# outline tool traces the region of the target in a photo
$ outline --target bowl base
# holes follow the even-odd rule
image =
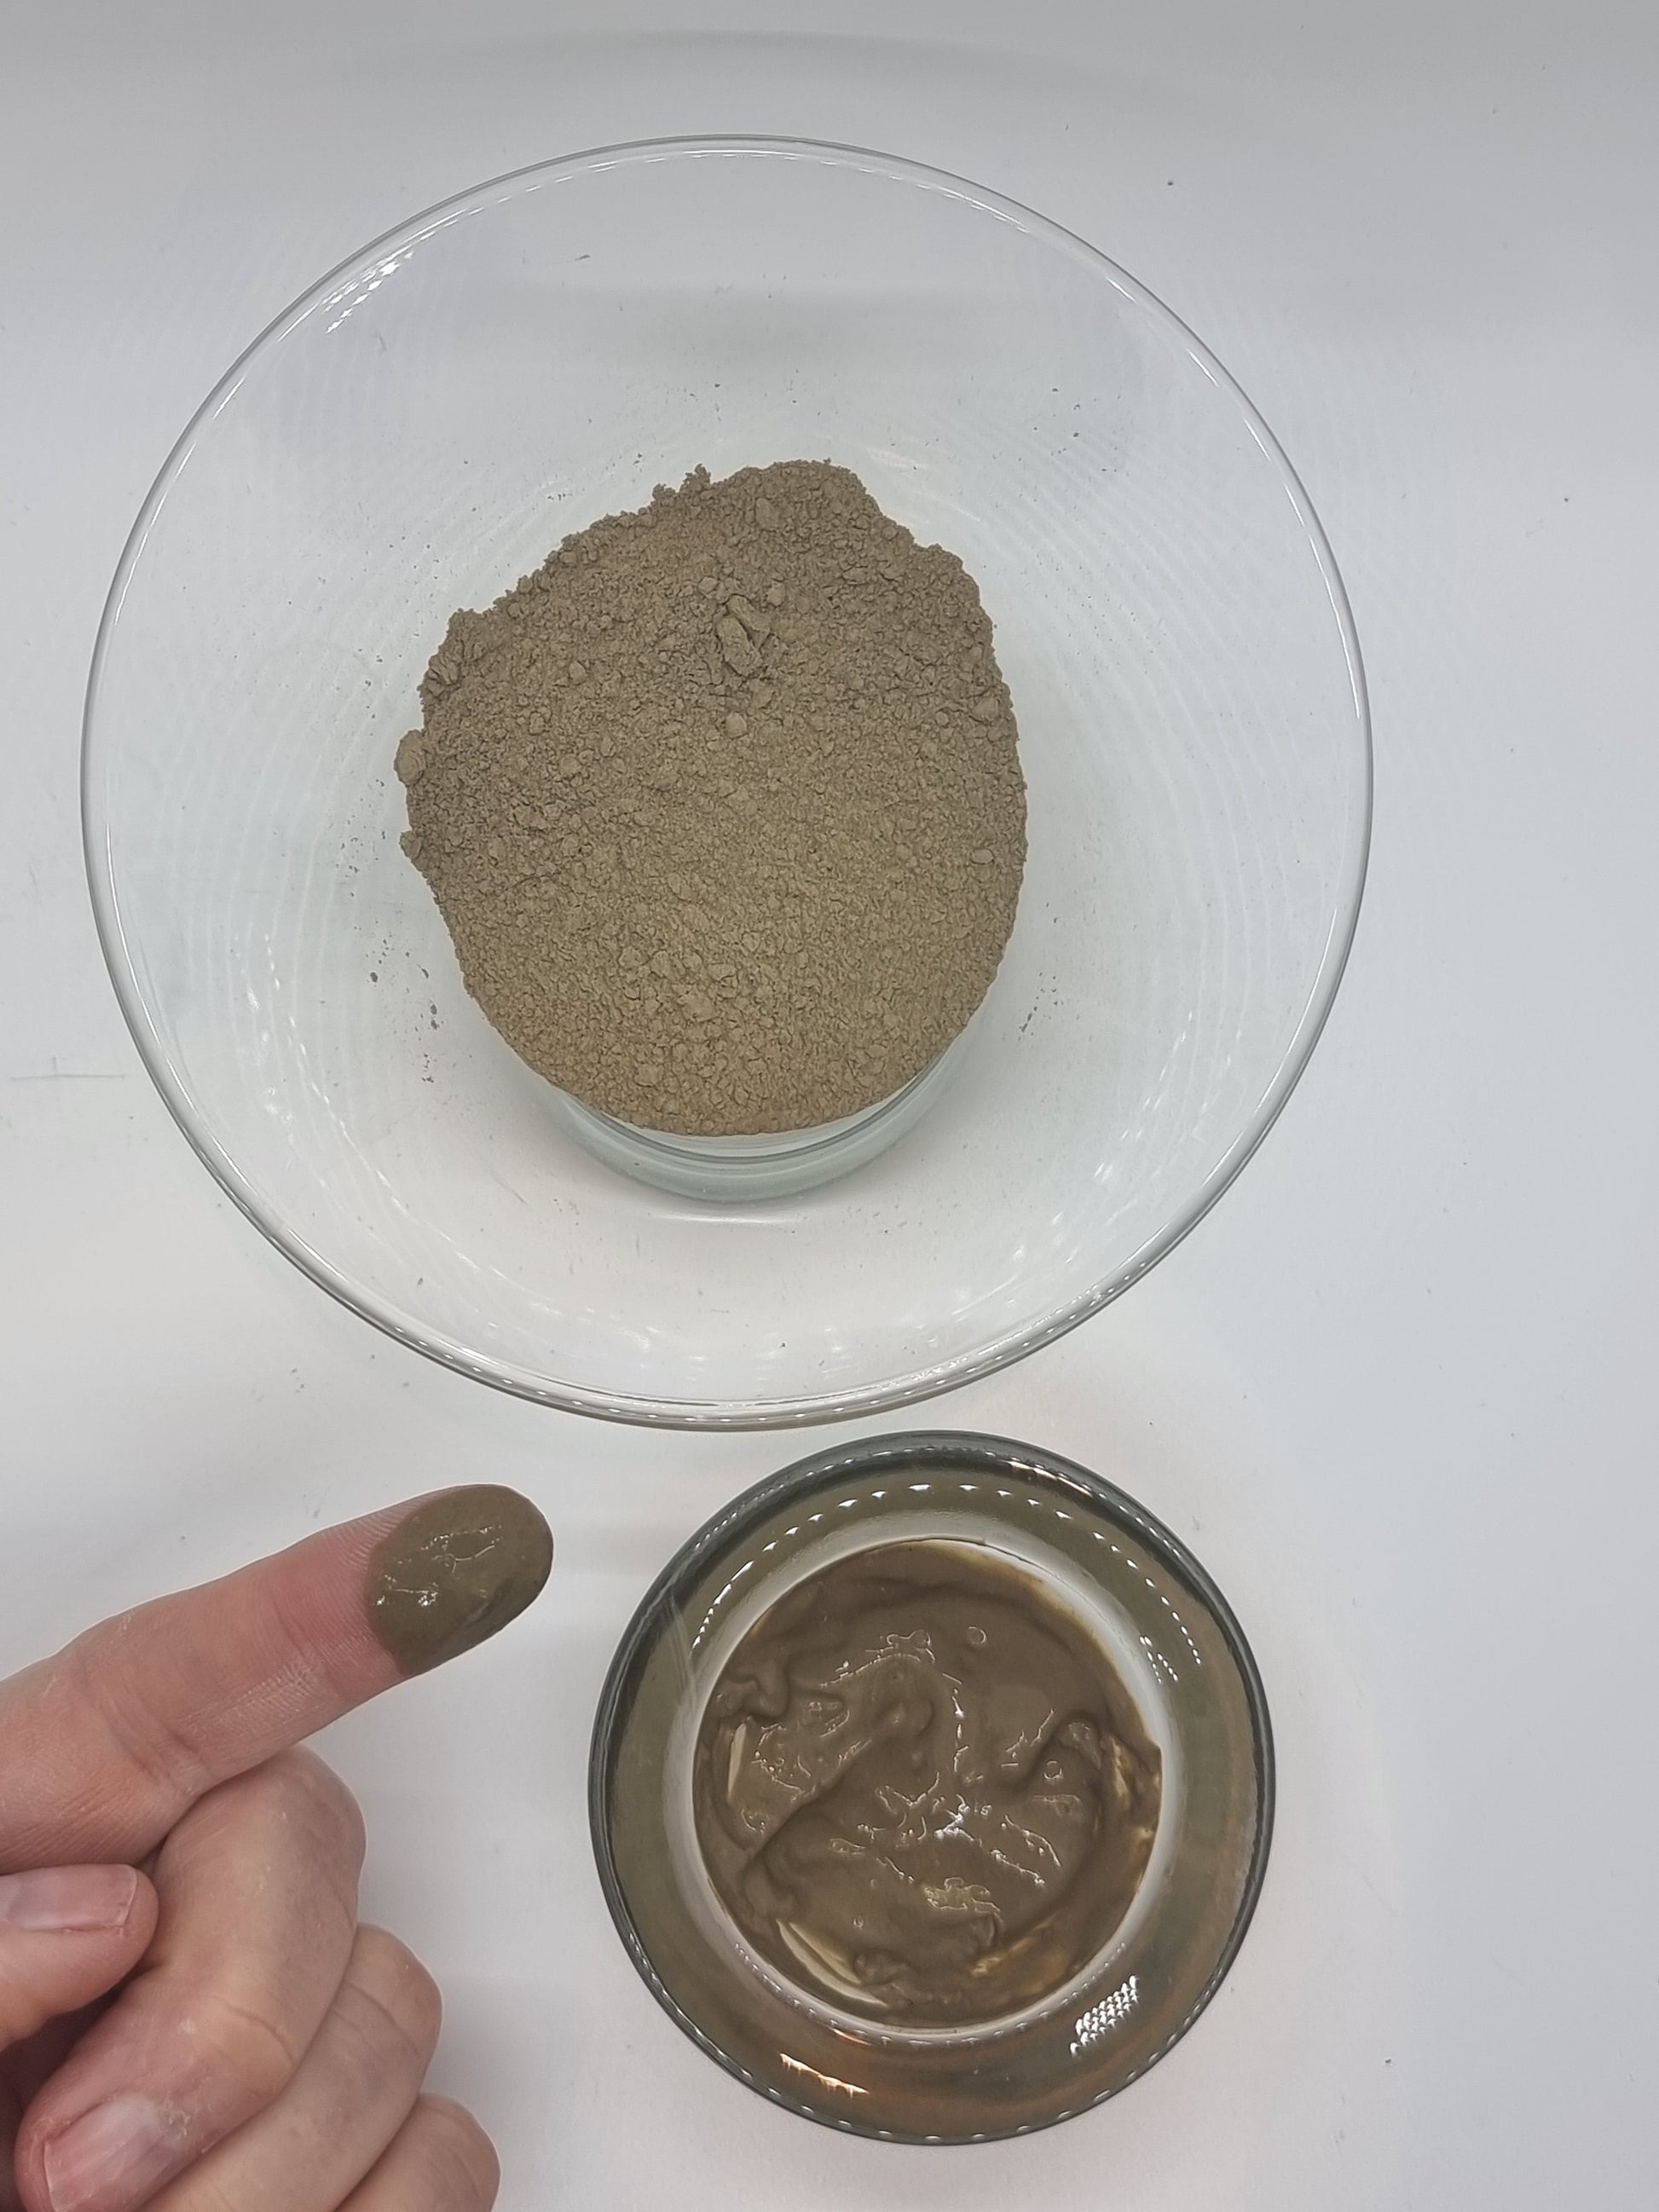
[[[916,1125],[947,1081],[960,1045],[960,1038],[898,1091],[851,1116],[804,1130],[729,1137],[703,1137],[646,1129],[611,1116],[555,1088],[552,1095],[567,1132],[591,1155],[622,1175],[676,1195],[713,1203],[741,1203],[796,1196],[850,1172],[872,1160]]]

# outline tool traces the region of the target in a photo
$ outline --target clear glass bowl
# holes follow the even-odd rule
[[[110,593],[88,690],[82,797],[93,899],[120,1001],[166,1103],[227,1192],[317,1282],[404,1342],[492,1384],[590,1414],[692,1425],[805,1421],[894,1406],[987,1372],[1060,1334],[1123,1290],[1187,1231],[1237,1171],[1284,1103],[1328,1014],[1355,924],[1369,835],[1370,753],[1359,653],[1335,563],[1300,485],[1261,420],[1197,339],[1140,286],[1077,238],[975,185],[869,152],[799,142],[663,142],[590,153],[501,179],[430,211],[359,254],[285,313],[225,377],[180,441],[139,517]],[[451,610],[488,603],[571,530],[685,474],[799,456],[849,465],[895,517],[959,553],[980,582],[1018,716],[1030,802],[1030,863],[1003,969],[929,1105],[879,1156],[784,1200],[665,1194],[592,1157],[556,1093],[519,1061],[465,994],[437,909],[396,842],[404,813],[391,759]]]
[[[598,1706],[590,1767],[590,1818],[600,1880],[617,1929],[638,1971],[673,2020],[719,2063],[776,2104],[846,2131],[909,2142],[960,2142],[1029,2132],[1091,2108],[1140,2076],[1181,2039],[1215,1992],[1245,1936],[1265,1872],[1273,1824],[1274,1770],[1268,1710],[1249,1645],[1218,1589],[1172,1534],[1109,1482],[1066,1460],[994,1437],[936,1433],[873,1438],[814,1456],[750,1489],[690,1539],[647,1596],[619,1645]],[[715,1895],[695,1838],[692,1753],[707,1698],[748,1627],[799,1582],[849,1553],[914,1538],[983,1547],[1044,1584],[1097,1631],[1161,1755],[1164,1792],[1148,1869],[1123,1921],[1070,1983],[1038,2004],[983,2027],[896,2030],[832,2006],[781,1976],[745,1943]]]

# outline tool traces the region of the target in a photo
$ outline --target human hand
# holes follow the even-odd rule
[[[497,2171],[488,2138],[460,2108],[419,2094],[438,2032],[440,1998],[424,1968],[391,1936],[357,1924],[356,1889],[364,1848],[361,1815],[345,1787],[299,1741],[361,1702],[494,1634],[537,1595],[551,1565],[551,1538],[538,1512],[514,1492],[483,1487],[448,1492],[333,1529],[228,1578],[103,1623],[57,1656],[0,1685],[0,2212],[488,2212]]]

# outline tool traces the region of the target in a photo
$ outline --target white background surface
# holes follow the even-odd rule
[[[1659,1315],[1657,737],[1650,678],[1656,576],[1659,21],[1650,6],[1187,0],[1169,6],[793,0],[338,0],[270,6],[3,3],[0,33],[0,1492],[8,1553],[0,1671],[121,1603],[216,1571],[329,1520],[456,1479],[515,1482],[546,1506],[562,1545],[554,1588],[503,1642],[334,1730],[325,1747],[363,1798],[373,1832],[368,1905],[424,1953],[450,1999],[439,2083],[474,2103],[503,2150],[506,2206],[954,2212],[1073,2200],[1135,2210],[1650,2204],[1659,2166],[1659,1971],[1653,1563],[1659,1516],[1651,1342]],[[634,1977],[605,1919],[583,1827],[585,1735],[609,1650],[651,1574],[731,1492],[821,1438],[686,1439],[598,1428],[494,1396],[377,1339],[270,1254],[198,1169],[142,1076],[101,970],[81,878],[75,784],[81,688],[104,591],[131,519],[174,435],[232,355],[323,268],[420,205],[512,165],[619,137],[731,128],[851,138],[965,172],[1081,231],[1158,291],[1212,344],[1279,431],[1325,520],[1353,598],[1376,710],[1379,792],[1371,879],[1351,970],[1309,1075],[1241,1183],[1150,1279],[1058,1348],[920,1417],[1030,1437],[1119,1480],[1191,1541],[1233,1600],[1262,1662],[1279,1735],[1281,1814],[1262,1907],[1236,1969],[1194,2033],[1123,2100],[1038,2139],[964,2152],[907,2151],[838,2139],[767,2107],[684,2042]]]

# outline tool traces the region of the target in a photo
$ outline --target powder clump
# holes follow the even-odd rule
[[[488,611],[456,613],[421,685],[423,722],[400,742],[394,765],[407,790],[406,852],[427,878],[453,938],[465,983],[495,1026],[535,1070],[586,1103],[645,1128],[711,1136],[803,1128],[851,1115],[902,1088],[959,1034],[991,984],[1012,925],[1024,860],[1024,794],[1013,714],[976,586],[957,557],[890,520],[853,473],[826,463],[791,461],[714,481],[701,469],[637,512],[609,516],[572,537]]]

